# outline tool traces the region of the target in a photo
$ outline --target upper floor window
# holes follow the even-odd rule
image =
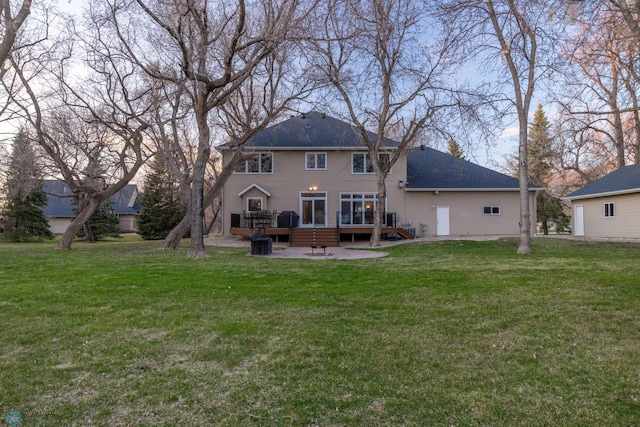
[[[501,211],[501,210],[500,206],[485,206],[484,205],[483,210],[484,215],[500,215]]]
[[[352,174],[370,174],[374,173],[373,167],[369,153],[352,153]],[[378,153],[379,159],[381,165],[385,165],[390,163],[390,153]]]
[[[245,155],[245,159],[238,164],[235,170],[236,173],[257,174],[266,174],[273,173],[273,153],[251,153]]]
[[[614,217],[614,203],[612,202],[608,202],[610,203],[604,203],[604,216],[607,217]]]
[[[305,156],[305,169],[310,170],[327,170],[327,157],[326,153],[318,152],[317,153],[313,152],[307,152]]]

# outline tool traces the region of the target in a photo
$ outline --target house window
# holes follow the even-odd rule
[[[483,210],[484,215],[500,215],[501,213],[501,207],[499,206],[485,206],[484,205]]]
[[[352,174],[370,174],[374,173],[373,165],[372,164],[371,159],[368,153],[352,153]],[[390,164],[390,153],[379,153],[379,161],[382,166]]]
[[[607,217],[614,217],[614,203],[612,202],[608,203],[604,203],[604,216]]]
[[[255,198],[248,198],[247,201],[247,211],[262,211],[263,204],[263,200],[261,197],[257,198],[253,197]]]
[[[245,155],[245,159],[238,164],[235,170],[235,173],[255,174],[268,174],[273,173],[273,153],[251,153]]]
[[[341,225],[370,225],[374,223],[374,215],[376,207],[376,193],[343,193],[341,196],[341,206],[340,221]]]
[[[326,153],[319,153],[309,152],[305,154],[305,169],[310,170],[327,170],[327,162]]]

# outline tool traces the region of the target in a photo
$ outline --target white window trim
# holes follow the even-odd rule
[[[351,158],[351,173],[359,175],[368,175],[375,174],[375,171],[368,172],[366,171],[367,167],[367,160],[370,156],[368,152],[353,152]],[[364,172],[354,172],[354,155],[364,155]],[[377,156],[385,155],[389,156],[389,161],[391,161],[391,153],[385,152],[379,152]],[[392,167],[389,171],[389,175],[393,174],[392,173]]]
[[[304,161],[305,166],[305,170],[327,170],[328,166],[328,157],[326,152],[305,152]],[[314,155],[316,167],[310,168],[307,163],[307,156],[309,156],[310,155]],[[325,165],[323,168],[317,167],[318,161],[318,155],[324,155],[325,161]]]
[[[275,168],[274,157],[275,157],[273,152],[252,152],[247,154],[259,156],[257,157],[260,158],[264,155],[269,155],[271,158],[271,172],[262,172],[261,167],[262,163],[261,161],[258,163],[260,171],[256,172],[249,172],[247,169],[248,160],[241,161],[238,165],[244,164],[244,171],[234,170],[233,174],[259,175],[257,174],[273,174]]]
[[[299,191],[299,210],[301,214],[300,217],[300,227],[304,228],[321,227],[328,227],[328,220],[329,208],[328,196],[326,191],[311,190],[309,191]],[[303,206],[305,201],[324,201],[324,211],[323,224],[303,224]],[[315,212],[313,215],[315,216]]]
[[[339,205],[341,213],[342,211],[342,202],[347,201],[352,207],[354,201],[362,201],[369,200],[373,200],[373,209],[372,211],[375,216],[377,204],[377,192],[365,192],[353,191],[351,192],[343,192],[339,193]],[[342,218],[337,219],[341,225],[353,225],[353,217],[350,224],[345,224],[342,222]],[[388,199],[386,197],[384,202],[385,208],[385,212],[387,212]],[[362,195],[362,198],[354,198],[353,194]],[[373,225],[371,224],[367,224],[363,223],[357,223],[354,225]],[[350,196],[347,198],[342,198],[345,196]],[[361,212],[364,213],[365,211]]]
[[[616,211],[615,204],[614,202],[605,202],[607,203],[603,203],[603,212],[604,218],[615,218]],[[608,215],[609,211],[613,211],[613,214],[609,214]],[[610,206],[610,208],[607,207]]]
[[[259,200],[260,202],[260,207],[261,207],[260,211],[264,211],[265,210],[264,207],[265,207],[264,202],[264,198],[262,197],[256,196],[252,196],[250,197],[246,197],[246,209],[244,209],[248,212],[258,212],[256,211],[252,211],[249,209],[251,200]]]
[[[492,205],[485,205],[487,206],[483,206],[483,215],[488,216],[497,216],[501,215],[501,206],[499,205],[496,206]],[[486,207],[490,209],[490,213],[486,213],[485,211]],[[495,213],[494,214],[494,209],[497,208],[499,212]]]

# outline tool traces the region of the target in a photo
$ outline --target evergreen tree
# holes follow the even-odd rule
[[[95,242],[103,239],[107,237],[120,237],[119,226],[119,221],[113,208],[111,200],[107,199],[94,214],[78,233],[77,236],[84,239],[89,242]]]
[[[44,215],[43,209],[47,204],[47,197],[43,190],[44,183],[40,166],[37,161],[38,157],[35,152],[25,131],[21,129],[14,139],[11,157],[7,170],[7,179],[5,185],[6,202],[2,215],[5,221],[4,239],[12,241],[36,241],[46,239],[53,239],[53,235],[50,230],[48,221]]]
[[[536,201],[537,209],[537,221],[541,223],[543,234],[548,234],[549,221],[557,224],[558,231],[562,231],[568,224],[568,216],[564,213],[562,204],[559,198],[553,196],[545,187],[547,184],[552,168],[552,163],[554,154],[552,144],[552,140],[549,130],[550,125],[540,103],[534,114],[533,121],[529,126],[528,139],[528,164],[529,181],[535,185],[544,189],[537,193]]]
[[[451,138],[448,149],[448,154],[461,159],[466,160],[464,156],[460,147],[455,139]]]
[[[156,157],[152,163],[150,172],[146,178],[141,199],[142,209],[138,221],[138,231],[143,239],[152,240],[164,239],[175,226],[181,221],[185,214],[185,210],[178,199],[171,174],[166,164],[161,157]]]
[[[552,141],[549,130],[549,123],[542,108],[542,104],[539,104],[534,114],[532,122],[529,127],[528,152],[528,159],[529,163],[528,168],[529,178],[530,182],[538,186],[544,186],[546,180],[551,169],[553,156]]]

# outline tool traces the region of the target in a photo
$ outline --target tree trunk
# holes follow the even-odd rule
[[[207,121],[206,96],[201,95],[196,110],[197,122],[199,135],[198,142],[198,155],[194,164],[193,168],[191,200],[192,211],[191,232],[191,245],[188,257],[194,259],[206,257],[206,253],[204,245],[204,183],[206,168],[210,155],[210,133]]]
[[[204,210],[203,203],[204,171],[204,167],[201,173],[194,168],[194,178],[192,186],[192,209],[191,232],[191,236],[190,240],[191,244],[188,256],[189,258],[196,259],[206,257],[206,252],[204,246]]]
[[[95,242],[95,238],[93,235],[91,227],[89,223],[89,221],[88,221],[84,223],[82,228],[83,228],[85,235],[85,241],[87,242],[91,242],[91,243]]]
[[[640,164],[640,115],[638,112],[638,108],[637,104],[634,108],[633,116],[635,139],[634,137],[634,142],[632,148],[633,156],[633,160],[634,164]]]
[[[98,209],[104,200],[104,198],[90,198],[89,203],[84,210],[82,210],[66,229],[57,247],[58,250],[71,250],[71,245],[75,237],[82,227]]]
[[[519,180],[520,202],[520,221],[519,225],[520,237],[519,247],[517,253],[520,254],[529,254],[531,251],[530,245],[531,235],[531,227],[528,184],[528,170],[527,166],[528,158],[528,149],[527,118],[526,113],[519,112],[520,129],[519,134]]]
[[[169,234],[165,239],[162,249],[176,249],[190,226],[193,218],[191,204],[190,204],[184,218],[180,222]],[[203,206],[207,206],[211,204],[222,188],[235,168],[237,161],[234,159],[225,167],[217,178],[215,183],[211,189],[207,193],[204,198]]]
[[[625,166],[626,162],[625,155],[625,141],[622,120],[622,115],[619,109],[618,102],[619,81],[620,75],[616,61],[613,57],[611,60],[611,70],[612,74],[611,78],[612,86],[610,93],[610,102],[612,109],[614,133],[614,144],[616,152],[616,164],[617,168],[621,168]]]
[[[631,78],[629,77],[625,79],[625,86],[632,102],[633,110],[632,114],[633,130],[634,137],[631,142],[630,152],[632,155],[632,160],[633,164],[640,164],[640,118],[638,97],[631,82],[630,83]],[[632,73],[635,77],[634,82],[639,77],[636,73]],[[633,66],[633,62],[627,65],[631,69]]]
[[[164,241],[161,249],[177,249],[182,239],[186,233],[189,229],[191,225],[192,217],[191,208],[190,206],[183,218],[171,231],[167,236]]]
[[[218,218],[219,213],[220,209],[220,206],[215,207],[211,205],[212,211],[212,218],[209,224],[206,224],[206,230],[207,234],[210,234],[216,221]],[[211,204],[205,204],[208,206]],[[205,196],[205,200],[206,202],[206,198]]]
[[[376,197],[376,206],[374,218],[374,224],[371,237],[370,239],[369,246],[374,247],[379,247],[381,241],[382,229],[384,222],[385,205],[386,193],[386,185],[384,179],[377,179],[378,183],[377,182],[378,191]]]
[[[625,141],[624,133],[621,114],[617,109],[617,104],[614,108],[617,110],[613,112],[614,138],[614,142],[616,154],[616,164],[617,168],[621,168],[625,166],[626,162]]]

